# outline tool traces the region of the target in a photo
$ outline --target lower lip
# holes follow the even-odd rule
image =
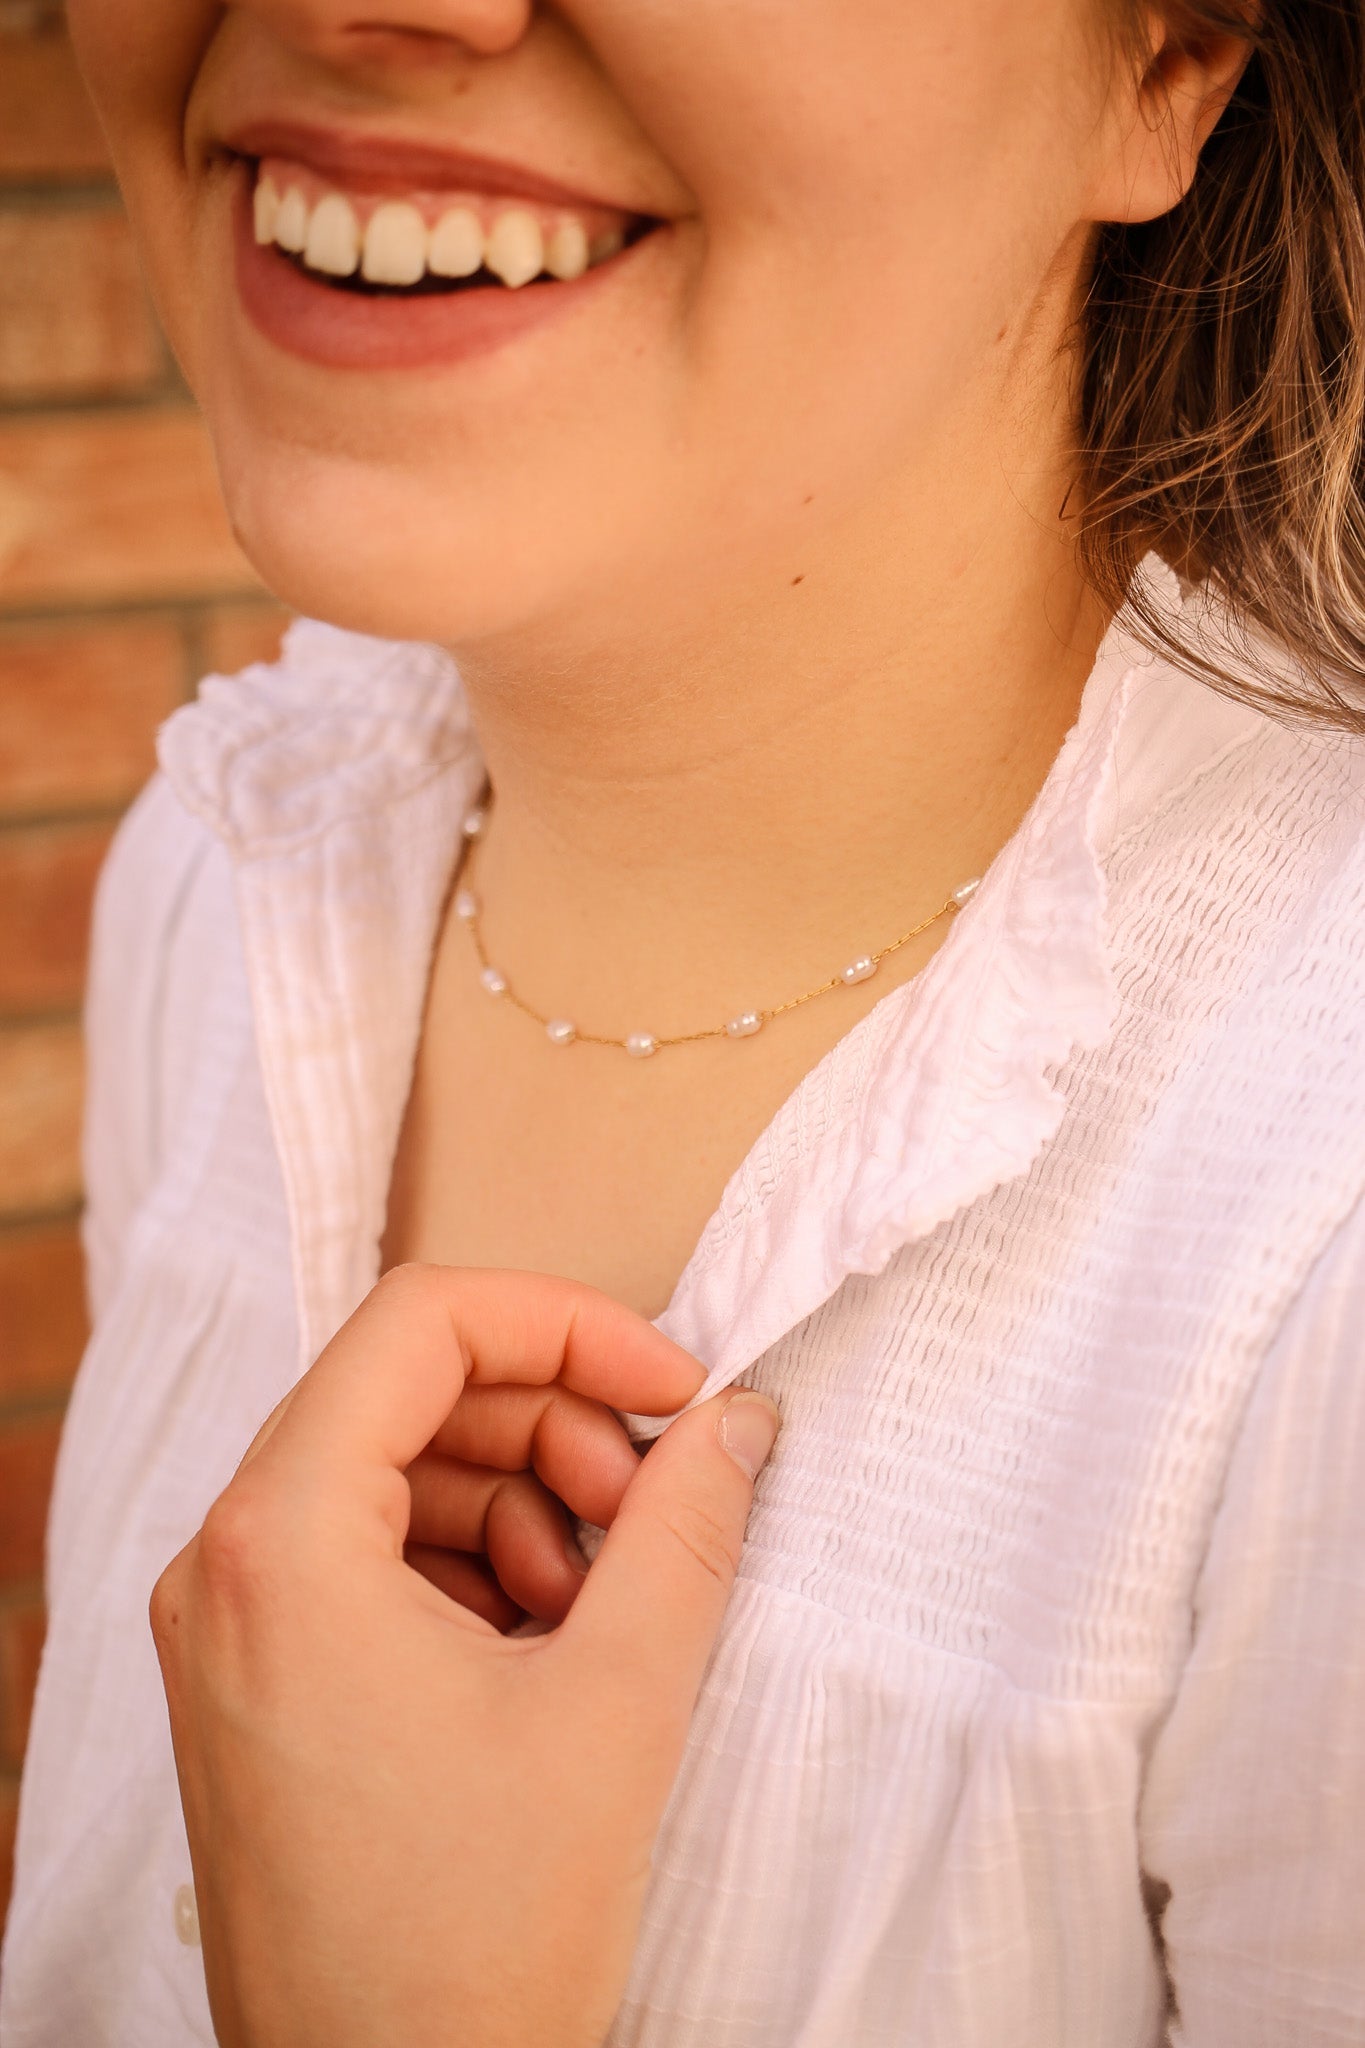
[[[237,288],[248,317],[269,340],[295,356],[328,367],[361,370],[414,369],[456,363],[496,351],[583,304],[630,258],[630,249],[573,281],[531,285],[518,289],[491,287],[409,298],[374,297],[340,290],[314,279],[273,246],[255,242],[249,178],[239,178],[233,204]]]

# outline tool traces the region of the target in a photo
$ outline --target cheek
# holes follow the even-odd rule
[[[184,110],[203,59],[221,23],[222,9],[212,0],[68,0],[67,13],[78,60],[118,155],[138,151],[154,134],[163,146],[180,140]]]
[[[1079,138],[1087,108],[1079,60],[1084,41],[1074,0],[836,0],[579,0],[575,10],[583,36],[611,54],[614,72],[649,136],[695,191],[708,243],[689,322],[698,400],[734,416],[742,440],[770,447],[783,421],[843,438],[864,431],[883,445],[992,352],[1001,327],[1021,317],[1074,224],[1081,195]]]
[[[220,25],[223,9],[212,0],[69,0],[67,11],[78,59],[103,123],[153,294],[173,344],[182,355],[191,336],[178,299],[187,286],[195,218],[194,196],[185,175],[185,110]]]

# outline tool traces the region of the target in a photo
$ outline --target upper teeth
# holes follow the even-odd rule
[[[303,250],[304,261],[311,267],[332,275],[347,276],[354,272],[358,264],[360,237],[356,216],[348,201],[338,194],[329,194],[319,201],[308,220]],[[279,222],[277,217],[274,238],[279,239]]]
[[[402,202],[388,202],[378,207],[366,228],[360,267],[363,276],[370,282],[400,286],[410,285],[420,280],[426,271],[427,233],[424,221],[415,207]]]
[[[415,285],[427,273],[444,278],[468,277],[484,267],[514,289],[543,274],[569,281],[622,248],[624,237],[620,228],[608,228],[591,238],[583,220],[567,215],[546,226],[527,208],[515,205],[496,212],[486,224],[470,204],[452,204],[430,225],[417,205],[406,201],[383,201],[363,221],[355,205],[342,192],[330,191],[310,203],[300,185],[289,184],[282,192],[272,176],[260,176],[253,200],[255,239],[298,255],[312,269],[338,278],[361,274],[369,282],[395,287]]]

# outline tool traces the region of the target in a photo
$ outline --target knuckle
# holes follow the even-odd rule
[[[452,1314],[451,1270],[433,1264],[411,1261],[389,1268],[379,1279],[356,1313],[358,1317],[366,1319],[376,1314],[388,1324],[391,1332],[419,1332],[435,1322],[444,1322]]]
[[[159,1654],[163,1660],[175,1642],[183,1598],[182,1578],[178,1558],[163,1571],[153,1587],[148,1610],[152,1636]]]
[[[439,1268],[411,1260],[389,1268],[380,1278],[373,1289],[374,1296],[396,1303],[423,1301],[429,1298],[438,1285]]]
[[[212,1505],[201,1530],[196,1547],[198,1569],[208,1587],[239,1594],[257,1578],[268,1546],[264,1526],[265,1518],[259,1501],[245,1486],[233,1485]]]
[[[737,1569],[739,1546],[736,1537],[720,1516],[703,1503],[691,1502],[674,1508],[668,1519],[667,1526],[674,1540],[702,1567],[721,1584],[728,1587]]]

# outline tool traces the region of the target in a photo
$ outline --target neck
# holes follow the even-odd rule
[[[827,518],[783,558],[707,569],[678,594],[616,592],[609,618],[561,620],[516,644],[458,650],[496,801],[479,864],[489,938],[509,967],[531,967],[543,993],[598,1016],[702,1016],[742,983],[778,995],[862,950],[883,946],[987,865],[1024,815],[1073,719],[1107,620],[1082,581],[1056,515],[1066,488],[1063,423],[1055,413],[1002,440],[946,421],[936,446],[857,507]]]

